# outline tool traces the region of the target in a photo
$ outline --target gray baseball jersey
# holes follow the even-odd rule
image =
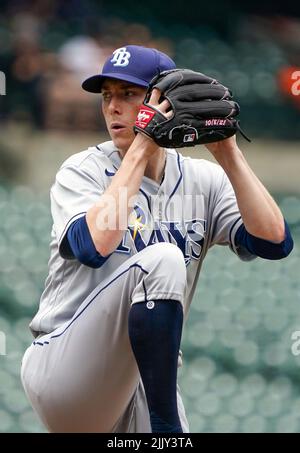
[[[69,259],[66,243],[66,233],[72,222],[84,215],[91,206],[98,201],[101,195],[109,185],[113,176],[121,164],[119,154],[112,142],[107,142],[72,156],[64,162],[57,174],[55,182],[51,190],[51,207],[53,219],[53,227],[51,235],[49,273],[40,303],[40,307],[30,326],[33,332],[50,332],[72,317],[78,307],[97,285],[106,278],[128,258],[156,242],[170,242],[179,247],[184,256],[187,268],[186,312],[191,302],[203,260],[209,248],[214,244],[227,245],[244,260],[252,258],[244,249],[238,250],[234,242],[235,233],[242,222],[232,187],[223,169],[218,165],[205,160],[198,160],[183,156],[174,150],[168,149],[164,179],[161,185],[144,176],[128,229],[124,235],[123,241],[101,268],[93,269],[81,264],[75,259]]]
[[[166,150],[167,156],[164,179],[160,185],[144,177],[122,242],[100,268],[94,269],[81,264],[72,257],[66,238],[68,227],[98,201],[121,164],[119,154],[111,141],[70,157],[61,167],[51,190],[51,204],[53,223],[49,272],[39,309],[30,326],[36,338],[23,357],[21,375],[24,388],[33,407],[49,430],[55,432],[151,432],[146,396],[129,341],[127,322],[131,303],[145,302],[148,309],[155,309],[155,300],[180,300],[187,315],[203,260],[209,248],[215,244],[227,245],[244,259],[253,258],[243,250],[238,250],[234,241],[235,233],[242,222],[233,190],[223,170],[217,165],[204,160],[196,160],[184,157],[173,150]],[[189,430],[179,388],[177,395],[179,417],[184,433]]]

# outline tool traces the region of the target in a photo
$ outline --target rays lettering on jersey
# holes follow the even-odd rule
[[[179,247],[183,254],[185,259],[186,265],[190,264],[191,259],[200,260],[206,227],[206,221],[202,219],[197,219],[185,220],[183,223],[178,221],[169,221],[165,220],[157,221],[151,220],[147,222],[144,213],[139,207],[135,207],[133,215],[129,222],[128,230],[124,236],[122,242],[116,250],[116,252],[123,253],[130,253],[131,247],[133,243],[138,253],[146,247],[159,242],[169,242]]]

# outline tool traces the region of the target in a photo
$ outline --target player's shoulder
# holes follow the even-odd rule
[[[98,145],[91,146],[84,150],[74,154],[68,157],[61,165],[60,170],[69,167],[81,167],[83,168],[87,166],[101,165],[102,162],[105,166],[109,158],[110,153],[114,152],[115,150],[113,143],[108,141]]]
[[[222,177],[224,174],[224,170],[220,165],[216,163],[203,158],[196,158],[189,156],[181,155],[183,154],[175,152],[178,156],[178,160],[179,164],[182,168],[183,172],[185,176],[194,174],[198,177],[204,177],[204,176],[213,178],[213,179]]]
[[[181,175],[181,179],[187,191],[193,193],[198,192],[198,191],[210,197],[212,193],[217,193],[224,184],[225,173],[222,167],[216,163],[202,158],[198,159],[193,157],[183,155],[175,151],[178,157],[177,158],[178,169]],[[175,172],[175,165],[174,168],[174,174]]]

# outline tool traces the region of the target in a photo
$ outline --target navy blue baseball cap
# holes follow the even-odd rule
[[[101,74],[95,75],[85,80],[82,84],[82,88],[89,92],[96,93],[100,93],[102,84],[105,78],[111,78],[126,81],[143,87],[147,87],[154,76],[165,70],[168,70],[176,68],[174,61],[168,56],[162,52],[152,48],[134,45],[128,45],[123,47],[116,49],[106,61],[103,67]]]

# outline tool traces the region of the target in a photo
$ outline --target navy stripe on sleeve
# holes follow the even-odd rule
[[[68,230],[67,235],[68,242],[73,254],[78,260],[81,263],[92,268],[98,268],[102,266],[109,257],[110,255],[106,257],[102,257],[97,251],[94,244],[89,231],[86,220],[86,215],[78,219],[72,223]]]
[[[249,233],[248,232],[243,224],[239,227],[235,235],[235,242],[237,246],[245,247],[251,254],[267,259],[272,260],[278,260],[287,257],[293,249],[293,240],[290,231],[289,226],[285,220],[285,239],[280,243],[274,243],[254,236]]]

